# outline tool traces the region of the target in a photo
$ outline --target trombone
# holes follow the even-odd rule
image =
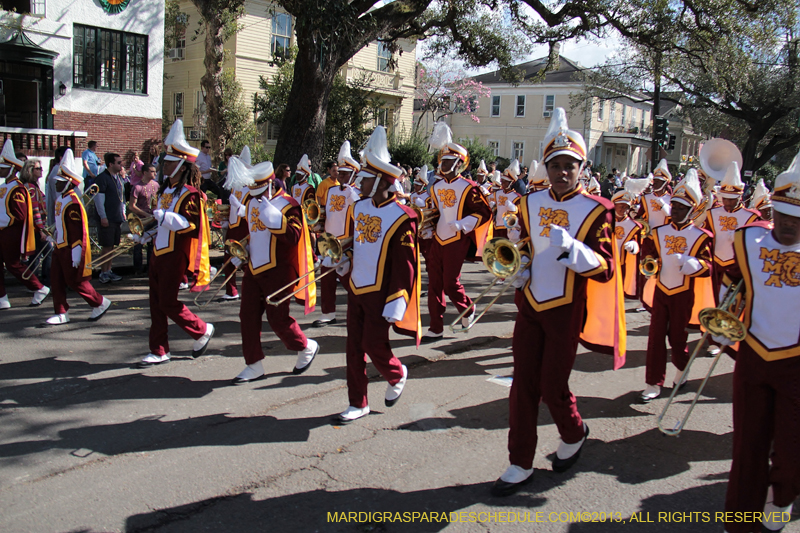
[[[439,211],[434,208],[421,208],[412,202],[408,205],[415,211],[418,219],[417,224],[417,234],[420,235],[426,227],[434,225],[433,224],[434,219],[438,217]]]
[[[311,227],[317,225],[322,218],[322,209],[315,199],[309,198],[302,203],[302,210],[306,219],[307,226]]]
[[[660,269],[660,261],[652,256],[647,256],[640,261],[639,267],[639,271],[644,277],[649,278],[657,274]]]
[[[224,262],[214,275],[209,281],[208,286],[210,286],[215,280],[232,261],[234,257],[238,259],[243,263],[249,260],[249,254],[246,248],[249,239],[249,235],[239,241],[230,239],[225,242],[230,258]],[[194,304],[199,307],[204,307],[214,300],[219,292],[226,286],[239,269],[239,266],[232,272],[226,276],[223,282],[217,290],[213,293],[211,297],[204,301],[200,299],[208,290],[198,293],[194,300]]]
[[[728,288],[720,304],[715,308],[706,308],[701,310],[698,317],[700,322],[705,330],[704,334],[698,342],[678,382],[683,383],[687,378],[692,364],[709,335],[724,337],[731,342],[740,342],[746,338],[747,332],[744,325],[738,318],[744,307],[743,299],[736,300],[743,286],[743,279],[735,285]],[[683,429],[705,386],[712,374],[723,352],[722,349],[715,357],[705,377],[699,387],[685,415],[671,428],[664,428],[663,420],[677,393],[679,387],[674,387],[667,403],[657,419],[657,424],[660,431],[666,435],[677,436]]]
[[[318,238],[317,243],[321,256],[330,257],[333,261],[337,263],[341,261],[345,251],[344,247],[351,243],[354,238],[348,237],[340,240],[331,234],[326,232],[321,234]],[[267,297],[267,303],[274,306],[278,306],[293,296],[299,293],[304,289],[335,270],[334,268],[324,273],[315,279],[305,284],[281,299],[277,301],[272,300],[282,292],[314,274],[321,269],[321,265],[280,288]]]
[[[469,331],[491,307],[511,286],[510,281],[522,271],[520,248],[529,241],[529,236],[515,244],[507,238],[498,237],[490,240],[484,247],[482,258],[485,266],[496,278],[473,301],[449,326],[453,333]],[[465,316],[475,309],[478,301],[482,298],[499,282],[505,279],[510,282],[490,301],[480,314],[470,320],[467,326],[457,326]]]
[[[37,266],[49,256],[55,248],[55,243],[51,243],[50,247],[43,247],[28,263],[21,276],[23,280],[28,280],[33,274]],[[92,184],[84,193],[80,199],[81,203],[83,203],[85,207],[91,204],[94,200],[99,188],[96,184]],[[47,226],[41,230],[46,236],[53,238],[57,232],[56,223]]]
[[[134,247],[137,243],[131,239],[126,238],[125,242],[122,243],[115,249],[94,259],[88,267],[92,269],[95,269],[121,255],[126,253]],[[156,219],[151,216],[141,218],[132,213],[128,215],[129,230],[131,234],[141,237],[146,232],[146,226],[152,223]]]

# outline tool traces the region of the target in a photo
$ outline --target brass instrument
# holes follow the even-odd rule
[[[507,229],[516,229],[519,225],[519,217],[516,211],[507,211],[503,216],[504,224]]]
[[[419,235],[427,228],[433,226],[435,220],[439,215],[439,211],[434,208],[421,208],[412,202],[409,205],[415,212],[417,216],[417,235]]]
[[[640,231],[641,232],[641,236],[644,238],[648,237],[651,233],[651,227],[648,221],[647,220],[642,218],[643,219],[634,219],[634,222],[639,222],[642,226],[642,227]]]
[[[485,266],[496,278],[473,301],[449,326],[453,333],[469,331],[504,293],[511,287],[510,281],[522,271],[522,257],[520,251],[521,247],[526,244],[529,238],[524,239],[516,244],[505,238],[500,237],[491,239],[484,247],[482,258]],[[483,298],[500,280],[509,280],[505,287],[491,300],[481,313],[474,317],[466,327],[460,324],[462,319],[475,309],[478,301]]]
[[[22,279],[28,280],[33,274],[36,267],[50,255],[55,248],[55,243],[52,243],[50,247],[43,247],[30,261],[21,275]],[[94,200],[99,189],[96,184],[92,184],[84,193],[80,199],[85,207],[91,204]],[[56,234],[56,225],[54,224],[47,226],[41,230],[48,237],[54,238]]]
[[[228,252],[231,257],[223,263],[214,275],[209,281],[208,286],[210,286],[215,280],[232,261],[235,258],[239,259],[243,264],[249,260],[249,254],[246,248],[249,239],[249,235],[239,241],[230,239],[225,242]],[[206,300],[200,299],[208,290],[199,293],[194,300],[194,304],[199,307],[204,307],[214,300],[218,294],[227,284],[241,267],[237,267],[233,272],[226,276],[219,288],[213,292],[212,296]]]
[[[709,335],[723,337],[732,342],[739,342],[745,339],[747,335],[746,328],[739,318],[744,306],[743,299],[738,297],[743,285],[743,280],[728,288],[720,304],[715,308],[706,308],[701,310],[698,317],[701,324],[706,331],[698,342],[678,382],[683,383],[687,378],[692,364]],[[667,403],[658,417],[657,422],[659,430],[666,435],[677,436],[683,429],[706,384],[710,378],[723,352],[722,349],[715,357],[692,402],[683,418],[670,428],[665,428],[663,423],[664,418],[676,395],[679,387],[674,387]]]
[[[340,240],[331,234],[326,232],[321,234],[317,239],[317,243],[321,257],[330,257],[334,263],[340,262],[345,252],[345,247],[352,242],[353,237],[348,237]],[[274,306],[278,306],[310,285],[325,276],[336,270],[331,269],[313,280],[303,285],[278,301],[272,300],[280,295],[279,294],[320,270],[322,266],[320,262],[320,266],[287,284],[271,294],[267,298],[267,303]]]
[[[206,213],[208,219],[215,223],[221,223],[228,220],[230,213],[230,204],[218,204],[214,202],[207,208]]]
[[[92,269],[96,269],[115,258],[128,252],[138,243],[127,237],[117,248],[107,253],[102,255],[95,259],[87,266]],[[151,216],[141,218],[131,212],[127,217],[130,233],[136,236],[141,237],[149,227],[156,219]]]
[[[648,278],[653,276],[657,274],[660,269],[660,261],[652,256],[647,256],[640,261],[639,268],[640,273],[644,276]]]
[[[322,220],[323,216],[321,207],[314,198],[309,198],[302,203],[302,210],[306,219],[306,222],[309,227],[317,225]]]

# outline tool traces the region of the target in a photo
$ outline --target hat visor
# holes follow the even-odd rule
[[[579,161],[584,161],[584,159],[575,152],[571,150],[557,150],[547,156],[543,161],[548,162],[554,158],[560,155],[568,155]]]
[[[780,199],[773,198],[772,203],[772,209],[782,214],[794,217],[800,218],[800,206],[779,200]],[[764,208],[764,205],[759,207]]]
[[[164,158],[164,161],[180,161],[183,159],[182,158],[167,154]]]
[[[373,178],[377,176],[375,174],[371,172],[366,170],[362,170],[357,173],[355,177],[358,178]]]
[[[452,154],[446,154],[441,157],[442,160],[449,159],[461,159],[457,156]]]
[[[690,201],[685,199],[681,197],[672,197],[670,202],[677,202],[682,204],[692,209],[696,208],[695,207]]]
[[[720,198],[729,199],[739,199],[741,198],[743,193],[718,192],[720,193],[717,193]]]

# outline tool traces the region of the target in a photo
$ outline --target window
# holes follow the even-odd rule
[[[30,5],[30,14],[36,15],[44,17],[46,13],[45,10],[45,0],[31,0]]]
[[[180,92],[178,93],[174,93],[174,115],[177,117],[182,117],[184,114],[184,93]]]
[[[555,95],[544,95],[543,112],[543,116],[546,117],[552,116],[554,110],[555,104]]]
[[[501,98],[498,94],[497,96],[492,96],[491,113],[491,117],[500,117],[500,112]],[[495,154],[498,155],[500,154]]]
[[[270,122],[267,127],[267,140],[278,140],[279,135],[280,131],[280,124],[274,124]]]
[[[525,117],[525,99],[526,99],[525,95],[518,95],[516,98],[516,108],[515,117]]]
[[[609,121],[609,131],[613,131],[615,126],[616,104],[613,100],[610,104]]]
[[[641,112],[640,131],[640,132],[644,132],[645,128],[645,111],[644,108]]]
[[[377,49],[377,69],[382,72],[390,72],[389,64],[391,60],[392,55],[385,43],[379,41]]]
[[[375,126],[383,126],[388,129],[388,108],[381,108],[376,111],[375,116]]]
[[[493,154],[495,157],[499,157],[500,153],[500,145],[499,141],[493,140],[489,140],[487,144],[488,144],[488,147],[492,150]]]
[[[627,107],[624,103],[622,106],[621,120],[621,124],[624,128],[625,127],[627,111]]]
[[[290,15],[283,13],[276,13],[272,19],[272,30],[271,51],[273,56],[280,57],[286,57],[287,52],[291,45],[292,27],[292,20]]]
[[[147,88],[148,36],[140,35],[75,24],[73,28],[73,85],[77,87],[119,92],[146,94]]]
[[[524,154],[524,142],[516,141],[512,143],[512,159],[515,159],[519,161],[521,166],[523,166]]]
[[[603,121],[604,117],[605,109],[605,101],[603,100],[599,100],[598,111],[598,121]]]

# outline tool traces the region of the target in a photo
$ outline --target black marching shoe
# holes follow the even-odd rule
[[[571,444],[561,443],[552,464],[553,471],[560,473],[565,472],[575,464],[579,458],[582,448],[589,436],[589,426],[584,422],[584,429],[585,433],[583,439],[577,443]],[[563,459],[559,458],[559,452],[562,452],[562,455],[570,454],[568,457]]]
[[[510,465],[504,474],[496,480],[491,490],[491,496],[504,497],[514,494],[524,486],[530,483],[533,479],[533,468],[527,470],[515,465]],[[503,478],[511,480],[506,482]]]

